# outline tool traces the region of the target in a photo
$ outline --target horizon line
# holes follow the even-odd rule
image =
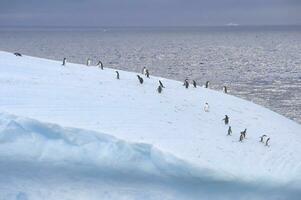
[[[91,26],[83,25],[0,25],[0,29],[3,28],[182,28],[180,27],[187,28],[192,28],[213,27],[262,27],[290,27],[294,26],[295,27],[300,26],[301,28],[301,24],[259,24],[261,25],[253,24],[234,24],[228,23],[230,24],[212,25],[176,25],[178,26],[172,25],[89,25]]]

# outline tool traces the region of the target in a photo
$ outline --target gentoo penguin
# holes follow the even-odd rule
[[[223,92],[227,94],[228,93],[227,88],[226,86],[223,86]]]
[[[147,68],[145,71],[145,74],[148,79],[149,77],[150,79],[149,75],[149,72]]]
[[[64,58],[63,61],[62,65],[65,66],[66,64],[66,58]]]
[[[208,81],[206,81],[205,86],[205,88],[209,88],[209,86],[210,82]]]
[[[119,72],[118,71],[114,71],[116,72],[116,78],[119,79],[120,79],[119,74]]]
[[[103,70],[103,64],[100,60],[97,65],[99,67]]]
[[[266,141],[265,146],[269,146],[269,143],[270,139],[269,137]]]
[[[162,92],[162,88],[160,84],[157,89],[158,93],[161,93]]]
[[[142,74],[145,75],[146,71],[146,67],[143,67],[142,70]]]
[[[183,85],[184,87],[185,85],[186,90],[189,86],[189,84],[188,79],[185,79]]]
[[[88,58],[86,64],[88,66],[90,66],[91,62],[91,60],[92,59]]]
[[[204,111],[207,112],[209,112],[209,105],[206,101],[204,108]]]
[[[226,114],[225,117],[223,120],[225,123],[225,125],[228,125],[229,121],[229,118]]]
[[[232,131],[232,129],[230,125],[228,129],[228,134],[226,135],[231,135]]]
[[[194,81],[193,79],[193,85],[195,89],[197,86],[195,79]]]
[[[260,142],[264,143],[262,142],[264,142],[264,137],[267,137],[267,135],[262,135],[260,138]]]
[[[166,88],[163,86],[163,84],[159,79],[159,83],[162,88]]]
[[[141,84],[143,84],[143,78],[138,75],[137,76],[140,83]]]
[[[245,139],[247,130],[246,128],[245,130],[240,133],[243,135],[243,136]]]
[[[15,52],[14,55],[16,56],[20,56],[21,58],[22,54],[21,53]]]

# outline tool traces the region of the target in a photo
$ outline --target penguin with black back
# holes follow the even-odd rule
[[[270,139],[269,137],[266,141],[265,146],[269,146],[269,143]]]
[[[185,79],[184,82],[183,87],[184,85],[186,89],[188,89],[189,85],[188,79]]]
[[[268,136],[264,134],[264,136],[263,134],[260,138],[260,142],[264,143],[264,138]]]
[[[165,88],[162,82],[159,80],[159,83],[162,88]]]
[[[226,135],[230,136],[232,133],[232,129],[230,125],[228,129],[228,134]]]
[[[229,121],[229,118],[226,114],[225,117],[223,120],[225,123],[225,125],[228,125]]]
[[[64,58],[63,57],[63,61],[62,65],[65,66],[66,64],[66,60],[68,59]]]
[[[138,75],[137,76],[140,83],[141,84],[143,84],[143,78]]]
[[[103,64],[100,60],[97,65],[100,69],[101,68],[102,71],[104,68]]]
[[[116,79],[120,79],[119,72],[118,71],[114,71],[116,72]]]
[[[22,54],[17,52],[15,52],[14,55],[17,56],[22,57]]]
[[[246,138],[246,134],[247,130],[246,128],[245,130],[240,133],[242,134],[244,138]]]
[[[209,88],[209,86],[210,82],[208,81],[206,81],[205,86],[205,88]]]
[[[147,70],[146,68],[145,73],[146,77],[149,78],[151,78],[148,76],[150,76],[148,68]]]
[[[242,142],[244,138],[243,134],[241,133],[240,137],[239,138],[239,142]]]
[[[195,79],[194,81],[193,79],[193,85],[195,89],[197,86]]]
[[[223,86],[223,91],[226,95],[228,92],[228,90],[226,86]]]
[[[162,92],[162,88],[160,84],[157,89],[158,93],[161,93]]]

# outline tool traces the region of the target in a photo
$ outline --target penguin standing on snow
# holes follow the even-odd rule
[[[165,88],[162,82],[159,80],[159,83],[162,88]]]
[[[64,58],[63,57],[63,61],[62,65],[65,66],[66,64],[66,60],[68,59]]]
[[[245,130],[241,132],[241,135],[243,135],[243,138],[246,138],[246,134],[247,130],[246,128]]]
[[[230,125],[228,129],[228,134],[226,135],[230,136],[232,134],[232,130]]]
[[[208,81],[206,81],[205,86],[205,88],[209,88],[209,86],[210,82]]]
[[[118,71],[114,71],[116,72],[116,78],[119,79],[120,79],[119,74],[119,72]]]
[[[138,75],[137,76],[140,83],[141,84],[143,84],[143,78]]]
[[[260,138],[260,142],[264,143],[264,138],[268,136],[266,135],[262,135]]]
[[[223,92],[227,94],[228,92],[227,87],[225,86],[223,86]]]
[[[157,89],[158,93],[161,93],[162,92],[162,88],[160,84]]]
[[[209,105],[206,101],[204,108],[204,111],[207,112],[209,112]]]
[[[97,66],[101,68],[102,71],[103,69],[103,64],[100,60],[97,64]]]
[[[149,78],[151,77],[149,77],[150,73],[149,75],[149,70],[147,69],[146,68],[145,73],[146,77]]]
[[[193,79],[193,85],[195,89],[197,86],[195,79],[194,81]]]
[[[243,134],[241,133],[240,137],[239,138],[239,142],[242,142],[244,138]]]
[[[16,56],[22,57],[22,54],[17,52],[13,54]]]
[[[269,137],[266,141],[265,146],[269,146],[269,143],[270,139]]]
[[[185,79],[183,85],[184,87],[185,85],[186,90],[189,86],[189,84],[188,79]]]
[[[91,62],[91,60],[92,59],[88,58],[86,64],[88,66],[90,66]]]
[[[229,118],[226,114],[225,117],[223,120],[225,123],[225,125],[228,125],[229,121]]]
[[[143,67],[142,70],[141,74],[142,73],[144,76],[146,72],[146,67]]]

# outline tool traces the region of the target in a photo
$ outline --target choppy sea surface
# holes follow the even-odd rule
[[[203,85],[208,79],[211,83],[211,87],[217,90],[221,90],[223,85],[227,85],[230,93],[264,106],[289,118],[301,123],[301,26],[271,26],[251,27],[231,26],[229,27],[175,27],[171,28],[155,27],[140,28],[136,27],[100,28],[93,27],[81,28],[77,27],[63,28],[59,27],[55,28],[40,27],[22,28],[0,27],[0,50],[5,51],[18,52],[33,56],[59,60],[66,56],[69,62],[86,63],[87,57],[91,58],[94,65],[100,60],[108,67],[140,72],[143,67],[147,67],[153,75],[179,80],[187,78],[196,80],[199,85]]]

